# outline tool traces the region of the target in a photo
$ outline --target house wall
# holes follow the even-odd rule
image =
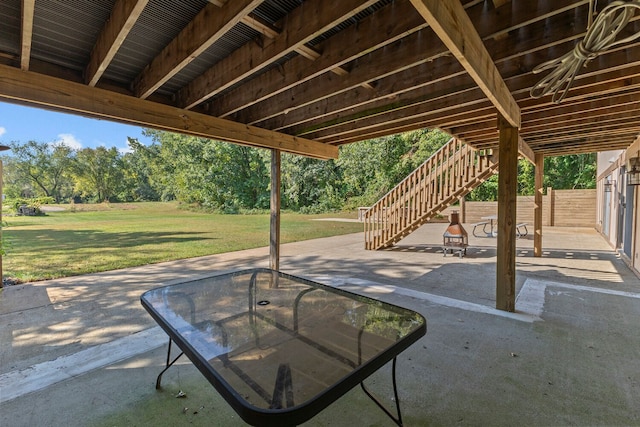
[[[638,187],[634,186],[627,192],[626,160],[631,157],[636,157],[640,155],[640,138],[636,140],[627,150],[615,151],[610,151],[598,153],[597,199],[596,207],[597,223],[596,229],[600,232],[608,243],[620,253],[621,257],[633,270],[636,274],[640,275],[640,237],[638,231],[638,224],[640,220],[640,201],[638,195]],[[624,251],[624,246],[629,244],[626,239],[630,240],[631,249],[628,256]],[[605,182],[611,182],[611,192],[605,191]],[[631,231],[630,236],[626,224],[629,219]],[[631,214],[632,218],[626,218]]]
[[[637,275],[640,275],[640,235],[639,231],[640,215],[640,199],[639,192],[640,186],[634,186],[635,188],[633,192],[633,200],[627,200],[627,204],[633,204],[633,227],[631,240],[632,244],[632,255],[629,259],[624,255],[623,258],[632,268]],[[636,141],[628,148],[624,154],[624,158],[637,157],[640,155],[640,139],[636,139]]]

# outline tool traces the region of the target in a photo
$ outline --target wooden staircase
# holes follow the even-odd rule
[[[497,172],[498,166],[497,151],[485,150],[477,150],[457,139],[453,138],[401,182],[365,212],[363,220],[365,225],[365,249],[376,250],[391,246],[405,237]]]

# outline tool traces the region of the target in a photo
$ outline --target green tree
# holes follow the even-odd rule
[[[155,158],[153,151],[137,140],[133,138],[128,138],[128,144],[130,151],[122,155],[123,174],[124,182],[119,199],[125,201],[155,201],[160,200],[160,190],[153,183],[153,162]]]
[[[545,186],[549,186],[555,189],[587,189],[596,187],[596,153],[590,153],[588,154],[580,154],[550,157],[545,158]]]
[[[269,172],[265,162],[266,151],[208,139],[146,129],[145,133],[153,138],[154,145],[146,148],[146,154],[150,160],[153,178],[150,182],[157,188],[163,188],[162,198],[174,197],[178,200],[187,203],[196,203],[206,207],[230,212],[234,212],[241,208],[269,207]]]
[[[34,197],[41,193],[34,188],[34,182],[18,168],[19,161],[15,158],[9,155],[5,155],[1,157],[3,162],[3,183],[4,181],[3,194],[9,198]]]
[[[270,199],[269,187],[270,183],[270,168],[266,165],[270,164],[270,151],[233,144],[215,141],[219,158],[216,169],[216,174],[220,179],[219,185],[223,187],[237,206],[243,208],[256,208],[263,209],[269,207]]]
[[[351,200],[346,205],[351,208],[361,205],[366,206],[372,204],[386,193],[445,144],[451,138],[447,133],[434,129],[430,130],[424,129],[347,145],[340,147],[340,155],[337,163],[341,169],[345,188],[344,193],[346,198]]]
[[[76,191],[84,198],[88,200],[92,199],[99,202],[108,201],[116,201],[123,184],[123,166],[120,154],[116,148],[96,147],[98,148],[84,148],[77,151],[74,165],[75,187]]]
[[[30,189],[35,192],[34,196],[42,195],[52,197],[58,202],[70,196],[71,182],[69,177],[74,153],[71,148],[61,143],[52,144],[30,141],[24,144],[14,142],[10,143],[12,156],[7,168],[11,171],[11,180],[7,182],[7,186],[23,187],[18,192],[22,192],[26,183],[31,183]]]
[[[284,154],[282,160],[282,183],[283,191],[282,200],[284,206],[295,210],[318,211],[341,209],[344,199],[344,195],[341,171],[334,160],[320,160],[294,155]]]

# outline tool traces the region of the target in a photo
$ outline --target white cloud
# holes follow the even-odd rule
[[[77,150],[82,148],[82,145],[80,141],[72,134],[67,134],[69,133],[65,134],[60,134],[59,133],[57,142],[61,143],[73,149]]]
[[[5,127],[1,127],[0,125],[0,137],[4,135],[6,133],[6,129]]]

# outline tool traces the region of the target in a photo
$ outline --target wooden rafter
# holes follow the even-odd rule
[[[572,118],[567,118],[560,123],[553,121],[542,121],[538,124],[533,126],[527,126],[527,130],[522,135],[528,139],[540,137],[545,138],[553,138],[560,135],[561,133],[581,131],[589,127],[618,126],[623,128],[635,122],[640,114],[640,104],[634,103],[609,108],[611,110],[601,109],[586,111],[581,115],[577,114]],[[479,129],[475,131],[466,130],[462,131],[458,128],[451,129],[452,133],[475,141],[488,140],[493,136],[486,126],[485,122],[474,124]]]
[[[512,0],[492,0],[492,2],[495,8],[501,7],[502,6],[510,2]]]
[[[262,85],[243,93],[261,94],[266,99],[232,116],[234,120],[275,129],[285,129],[293,125],[325,116],[330,120],[342,110],[354,113],[354,108],[366,102],[378,101],[380,106],[394,104],[411,95],[415,90],[444,78],[458,78],[466,72],[455,58],[443,57],[448,52],[430,28],[421,31],[408,33],[400,43],[382,49],[377,49],[351,64],[349,78],[337,79],[330,75],[318,75],[308,81],[302,80],[284,92],[269,96],[261,91]],[[481,35],[486,39],[492,38],[510,28],[526,22],[540,22],[541,26],[547,21],[561,32],[561,39],[577,37],[574,18],[565,16],[555,19],[554,10],[545,5],[543,9],[529,8],[527,13],[520,14],[510,20],[501,15],[484,12],[482,5],[473,5],[468,10],[469,16],[475,21],[482,21],[487,29]],[[376,81],[376,92],[367,92],[359,89],[361,82]],[[527,41],[521,52],[524,56],[539,43],[539,39]],[[508,53],[511,41],[508,39],[497,44],[501,50]],[[569,0],[561,0],[557,2],[560,11],[572,4]],[[542,38],[545,33],[542,29],[532,32]],[[416,11],[407,11],[409,20],[411,16],[417,15]],[[298,133],[300,129],[291,129],[286,132]],[[274,75],[274,82],[283,80]],[[222,111],[216,109],[212,112],[216,115]],[[233,95],[242,93],[240,87]],[[538,21],[540,15],[547,18]],[[424,21],[420,16],[415,18]],[[460,82],[454,85],[460,87]]]
[[[178,92],[178,104],[186,108],[192,108],[249,76],[298,49],[318,36],[331,29],[359,12],[376,3],[376,0],[346,0],[328,3],[322,0],[312,0],[305,3],[294,10],[283,25],[282,31],[274,38],[268,41],[261,47],[251,43],[246,44],[215,65]]]
[[[10,101],[26,103],[82,115],[112,120],[144,127],[149,127],[258,147],[275,149],[307,156],[327,159],[337,157],[337,148],[328,145],[267,130],[241,124],[203,114],[177,108],[138,98],[26,71],[19,71],[12,67],[0,65],[0,98]]]
[[[535,165],[535,154],[533,150],[524,139],[520,136],[519,135],[518,142],[518,152],[527,160],[531,163]]]
[[[361,118],[354,122],[344,120],[336,126],[312,132],[297,133],[315,139],[323,139],[328,136],[335,142],[335,137],[347,133],[378,126],[382,124],[417,122],[424,124],[428,117],[434,117],[435,121],[431,122],[432,126],[447,126],[444,120],[450,114],[463,107],[469,110],[469,106],[476,105],[480,108],[470,112],[477,116],[480,110],[486,111],[486,105],[483,101],[483,94],[477,90],[471,90],[468,81],[465,85],[462,78],[456,78],[454,83],[462,86],[443,87],[441,97],[429,87],[416,89],[409,93],[410,99],[404,103],[398,103],[395,109],[375,114],[361,114]],[[603,56],[601,68],[591,73],[586,73],[576,80],[568,98],[563,102],[563,106],[568,106],[575,102],[582,102],[602,95],[613,96],[617,93],[636,88],[640,81],[632,77],[638,73],[631,71],[636,67],[635,62],[626,63],[637,55],[640,60],[640,51],[634,49],[628,52],[617,52]],[[529,97],[528,88],[537,81],[537,76],[532,75],[525,68],[522,73],[507,80],[521,106],[524,118],[529,111],[539,112],[547,108],[553,109],[559,107],[548,99],[535,100]],[[485,116],[485,122],[493,124],[485,126],[489,134],[493,134],[494,128],[493,121]],[[464,137],[463,133],[453,128],[452,133]],[[607,66],[613,70],[607,73]],[[358,118],[358,112],[353,117]],[[423,90],[425,95],[421,97]],[[346,131],[341,131],[341,127]]]
[[[475,28],[469,17],[458,0],[444,2],[437,0],[411,0],[412,3],[467,71],[505,119],[514,127],[518,128],[520,124],[520,109],[500,75]]]
[[[281,31],[253,14],[251,14],[243,18],[242,23],[257,31],[267,38],[272,39],[276,38],[280,33]],[[302,45],[295,49],[298,54],[312,61],[318,59],[322,54],[313,48],[306,45]],[[349,72],[341,67],[337,67],[331,70],[331,71],[339,75],[343,75]]]
[[[99,35],[93,49],[88,63],[85,69],[85,81],[88,86],[95,86],[112,60],[136,22],[147,4],[149,0],[118,0],[115,5],[110,16]]]
[[[382,9],[377,13],[362,21],[357,26],[352,26],[321,44],[322,56],[311,64],[303,58],[297,57],[285,63],[278,69],[270,70],[217,98],[211,107],[211,113],[217,116],[226,117],[240,110],[265,100],[323,74],[337,69],[361,56],[367,52],[371,52],[393,43],[404,37],[423,28],[427,25],[407,0],[399,0]],[[272,104],[277,104],[279,100],[274,100]],[[362,37],[363,32],[368,37]],[[399,15],[403,18],[398,20]]]
[[[35,7],[35,0],[22,0],[21,9],[21,41],[20,64],[22,70],[28,70],[31,56],[31,52],[33,31],[33,23]]]
[[[179,35],[156,56],[136,79],[134,90],[137,97],[146,98],[224,35],[247,15],[255,9],[263,0],[235,0],[226,3],[221,9],[210,3],[181,31]]]

